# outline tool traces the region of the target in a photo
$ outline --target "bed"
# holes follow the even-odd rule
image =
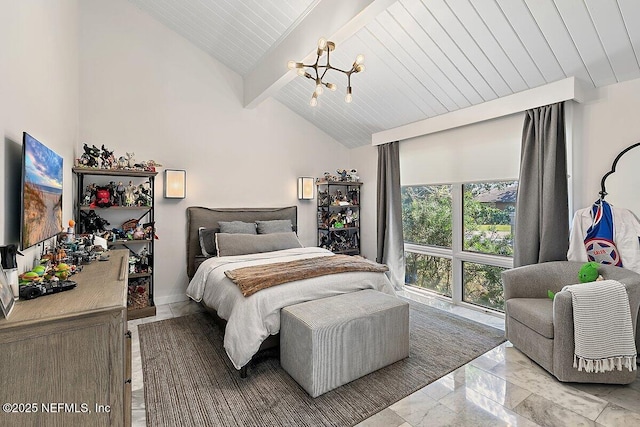
[[[281,208],[255,208],[247,209],[192,207],[187,208],[188,239],[187,244],[187,270],[190,280],[186,295],[202,304],[217,319],[224,331],[224,345],[226,353],[236,369],[240,370],[241,376],[246,376],[247,365],[260,352],[277,346],[281,308],[302,302],[365,289],[372,289],[396,295],[385,273],[369,271],[346,272],[307,278],[270,287],[245,297],[239,287],[227,277],[231,271],[268,264],[330,257],[335,255],[324,249],[313,247],[303,248],[295,236],[297,225],[297,208],[292,206]],[[221,234],[221,224],[226,226],[235,221],[260,224],[283,223],[290,224],[291,232],[276,232],[269,236],[231,236],[225,232]],[[228,252],[226,238],[256,242],[255,249]],[[271,246],[263,246],[263,238],[277,241],[276,250],[268,250]],[[217,235],[219,247],[207,247],[202,238],[215,240]],[[211,253],[219,249],[220,253]]]

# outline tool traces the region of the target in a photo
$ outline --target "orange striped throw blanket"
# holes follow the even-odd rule
[[[334,255],[299,260],[246,267],[224,271],[225,275],[239,287],[244,297],[248,297],[261,290],[284,283],[326,275],[347,272],[378,272],[382,273],[388,271],[388,266],[370,261],[358,256]]]

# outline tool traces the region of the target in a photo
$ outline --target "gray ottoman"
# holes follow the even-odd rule
[[[280,362],[285,371],[301,385],[313,398],[324,393],[383,367],[407,357],[409,353],[409,304],[397,298],[374,290],[363,290],[357,292],[306,302],[283,308],[281,312],[280,347]]]

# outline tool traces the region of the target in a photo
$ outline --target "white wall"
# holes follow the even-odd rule
[[[26,131],[63,157],[65,169],[64,174],[63,223],[72,218],[72,181],[71,166],[73,159],[73,148],[77,139],[78,113],[78,93],[77,0],[38,0],[22,1],[0,0],[0,130],[1,134],[0,143],[0,199],[1,203],[0,214],[0,245],[19,243],[21,160],[22,133]],[[25,257],[18,257],[20,271],[32,266],[33,258],[37,255],[38,247],[25,251]]]
[[[578,209],[591,205],[599,196],[601,178],[609,170],[617,154],[625,148],[640,141],[640,79],[630,81],[616,84],[595,90],[590,97],[590,101],[576,105],[576,134],[574,140],[574,208]],[[634,159],[639,160],[640,147],[625,155],[618,165],[617,172],[609,177],[606,182],[608,195],[605,199],[619,207],[631,209],[640,216],[640,199],[638,195],[638,186],[640,179],[640,169]]]
[[[316,246],[316,201],[298,201],[296,197],[296,176],[322,176],[322,172],[347,167],[348,150],[314,126],[275,101],[269,100],[254,109],[242,109],[242,78],[126,1],[83,0],[80,4],[80,102],[81,108],[79,150],[82,142],[105,146],[119,155],[133,151],[137,160],[155,159],[167,168],[187,169],[187,198],[183,200],[167,200],[160,197],[163,191],[162,172],[156,180],[156,220],[159,239],[156,243],[155,298],[159,304],[186,298],[186,207],[191,206],[226,207],[273,207],[298,205],[299,235],[303,245]]]

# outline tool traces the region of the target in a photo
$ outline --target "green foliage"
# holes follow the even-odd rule
[[[405,281],[409,284],[431,290],[441,295],[452,297],[452,281],[451,260],[444,258],[437,257],[421,254],[406,252],[406,277]]]
[[[440,186],[408,186],[402,188],[402,208],[404,239],[407,242],[425,245],[436,246],[451,248],[452,240],[452,201],[450,184]]]

